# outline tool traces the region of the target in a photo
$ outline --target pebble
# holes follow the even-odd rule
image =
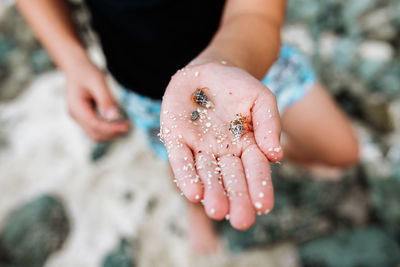
[[[191,119],[192,121],[196,121],[199,117],[199,113],[196,109],[196,111],[193,111],[191,115]]]

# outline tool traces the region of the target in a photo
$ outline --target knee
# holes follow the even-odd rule
[[[353,135],[346,140],[342,140],[336,144],[335,144],[333,153],[330,153],[330,157],[326,159],[326,164],[330,165],[334,167],[344,168],[348,168],[358,164],[359,160],[359,144],[357,140]]]

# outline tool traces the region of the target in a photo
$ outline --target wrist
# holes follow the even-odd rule
[[[68,80],[84,79],[88,79],[92,77],[93,77],[93,75],[97,76],[101,72],[92,62],[88,57],[76,57],[66,64],[65,66],[66,67],[61,69],[65,75]]]
[[[229,65],[237,67],[247,72],[260,80],[265,74],[277,58],[280,46],[280,25],[263,16],[250,14],[238,16],[225,22],[218,31],[206,49],[196,58],[195,62],[219,62],[223,61],[228,63]],[[263,32],[266,34],[259,34]]]
[[[219,42],[212,44],[207,48],[197,57],[189,65],[196,65],[208,63],[217,63],[238,68],[242,69],[256,78],[261,79],[265,74],[276,57],[274,56],[272,60],[268,59],[263,60],[263,55],[259,55],[260,59],[254,60],[254,53],[249,51],[243,47],[244,48],[240,48],[238,43],[235,48],[224,44],[229,42],[225,39],[220,45]],[[271,51],[273,55],[275,53]]]
[[[60,53],[60,56],[57,58],[55,60],[60,70],[64,72],[67,77],[71,76],[75,76],[83,68],[93,65],[86,51],[82,46],[78,45],[72,45],[63,51],[68,51],[64,53]]]
[[[188,64],[188,66],[192,66],[191,67],[199,65],[204,65],[210,63],[222,64],[223,65],[241,68],[241,69],[245,69],[244,65],[239,62],[239,61],[231,58],[228,54],[222,53],[219,52],[218,49],[209,48],[205,50]]]

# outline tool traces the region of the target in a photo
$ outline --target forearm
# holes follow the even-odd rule
[[[71,16],[67,2],[64,0],[16,0],[19,9],[28,22],[38,38],[52,57],[54,61],[60,69],[67,73],[73,72],[77,64],[87,63],[88,59],[85,49],[80,39]]]
[[[277,58],[280,46],[280,32],[284,19],[285,1],[260,1],[256,0],[242,1],[232,0],[227,2],[219,30],[215,35],[209,46],[195,59],[195,63],[199,62],[218,61],[224,60],[233,65],[243,69],[259,79],[263,77],[269,68]]]

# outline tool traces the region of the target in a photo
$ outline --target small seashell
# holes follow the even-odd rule
[[[192,95],[192,101],[208,109],[214,107],[214,105],[204,92],[203,89],[207,89],[209,88],[205,87],[200,89],[201,88],[196,89]]]
[[[236,117],[231,121],[229,129],[234,136],[236,140],[239,140],[244,133],[248,132],[249,128],[246,117],[245,117],[240,114],[236,114]]]
[[[199,112],[197,111],[193,111],[191,115],[191,119],[192,121],[196,121],[199,117]]]

